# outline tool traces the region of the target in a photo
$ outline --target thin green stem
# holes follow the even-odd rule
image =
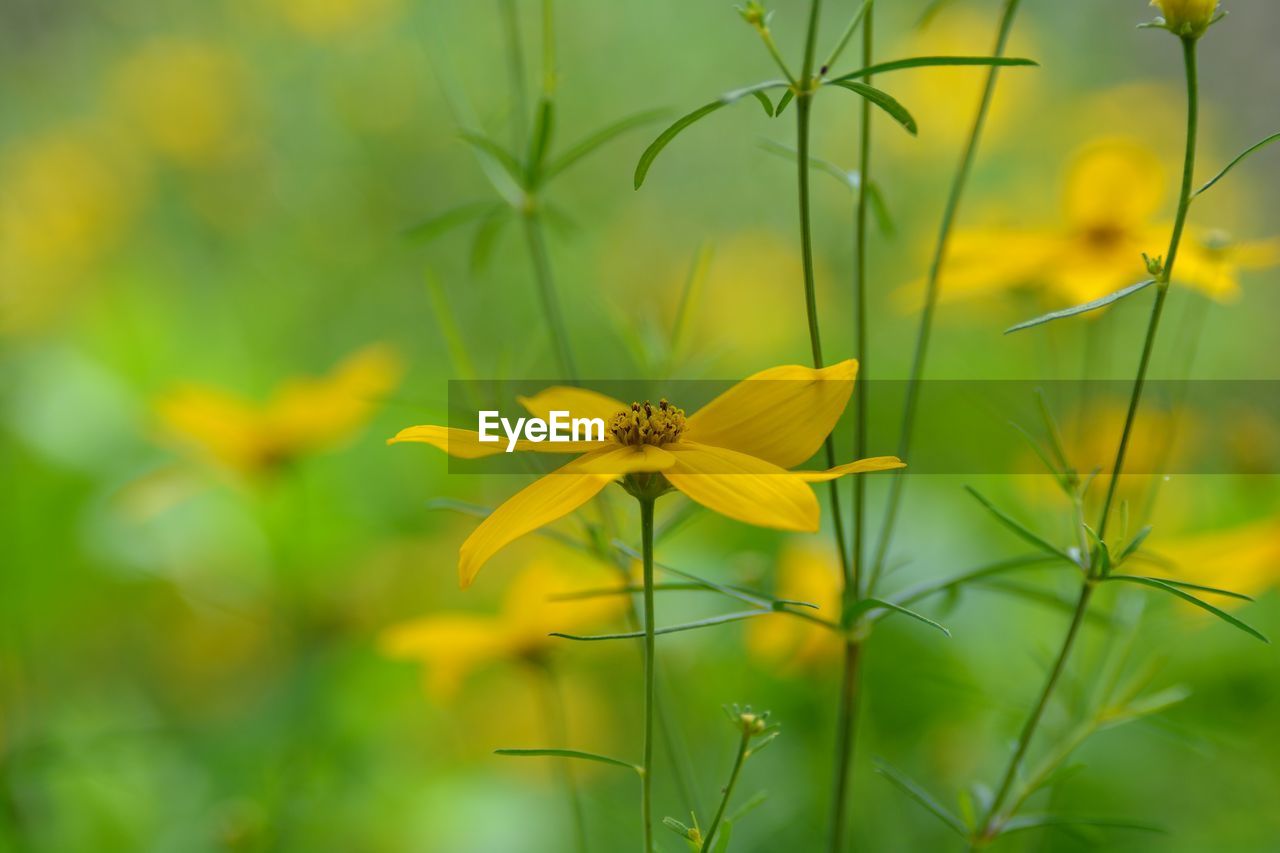
[[[513,106],[512,124],[513,150],[518,149],[525,141],[527,130],[527,101],[523,47],[517,10],[515,0],[499,0],[503,21],[508,50],[508,70]]]
[[[1183,55],[1187,89],[1187,125],[1183,172],[1177,212],[1169,246],[1161,273],[1157,280],[1157,290],[1117,452],[1098,524],[1098,535],[1100,539],[1105,537],[1112,507],[1124,464],[1133,426],[1140,403],[1155,342],[1190,205],[1197,144],[1199,103],[1196,38],[1182,38]]]
[[[866,16],[870,13],[874,0],[864,0],[850,20],[840,38],[827,58],[819,68],[819,76],[825,76],[835,63],[851,39],[853,34]]]
[[[553,279],[542,221],[535,211],[526,213],[523,217],[526,239],[534,272],[534,276],[548,329],[553,339],[560,367],[569,381],[576,383],[579,376],[572,354]]]
[[[707,853],[711,850],[715,835],[724,816],[749,748],[749,743],[752,735],[750,729],[744,726],[734,763],[727,783],[723,790],[723,795],[713,819],[707,829],[706,834],[700,848],[701,853]]]
[[[854,227],[854,262],[853,281],[854,299],[855,353],[859,366],[858,381],[855,385],[855,459],[866,457],[868,412],[866,394],[868,343],[866,314],[867,232],[869,201],[868,195],[872,117],[870,100],[862,99],[859,147],[859,182]],[[843,849],[846,831],[851,769],[855,752],[857,715],[860,692],[862,647],[860,639],[847,638],[844,644],[842,673],[839,697],[833,777],[829,849],[834,853]],[[854,477],[852,487],[852,549],[842,595],[842,604],[845,612],[862,594],[862,566],[866,492],[864,477]],[[862,60],[864,67],[873,63],[874,15],[869,7],[864,6],[862,38]]]
[[[999,826],[997,820],[1015,781],[1032,739],[1064,670],[1069,657],[1084,621],[1095,583],[1092,579],[1086,579],[1082,586],[1063,645],[1033,708],[1032,712],[1023,727],[1008,765],[982,824],[983,840],[989,840],[998,832]]]
[[[552,0],[542,0],[542,91],[544,98],[550,98],[554,92],[556,85],[556,58],[553,5]]]
[[[655,647],[653,541],[654,537],[654,500],[650,498],[640,498],[641,520],[641,537],[644,593],[643,597],[644,621],[644,724],[642,792],[642,815],[645,853],[653,853],[652,797],[654,709],[655,705]]]
[[[937,305],[940,280],[961,202],[970,176],[994,94],[998,77],[998,68],[993,67],[989,70],[973,124],[948,196],[926,282],[925,299],[917,334],[898,441],[897,454],[900,458],[909,458],[919,397]],[[906,479],[896,471],[890,481],[885,510],[867,589],[873,590],[884,569],[897,521]],[[998,57],[1004,55],[1020,0],[1006,0],[993,54]]]
[[[813,72],[818,26],[821,10],[821,0],[811,0],[809,16],[807,26],[803,61],[801,71],[800,83],[807,89],[810,85]]]

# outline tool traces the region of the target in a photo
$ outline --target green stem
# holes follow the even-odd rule
[[[860,118],[859,161],[859,186],[854,227],[854,265],[853,282],[855,309],[855,353],[859,366],[858,381],[855,385],[855,460],[866,457],[868,411],[866,394],[868,341],[866,306],[868,196],[872,118],[870,101],[863,99]],[[834,853],[843,849],[846,830],[851,771],[856,743],[856,729],[860,684],[862,648],[860,641],[848,637],[844,644],[842,673],[837,720],[829,848]],[[842,604],[845,611],[862,595],[863,538],[865,514],[865,479],[854,476],[852,487],[852,552],[842,595]],[[873,60],[874,16],[870,7],[865,7],[862,36],[862,61],[865,68]]]
[[[1011,758],[983,822],[983,841],[989,840],[997,834],[999,827],[997,820],[1015,781],[1032,739],[1064,670],[1084,620],[1095,584],[1094,579],[1086,579],[1082,586],[1069,628],[1057,658],[1041,691],[1031,714],[1024,725]]]
[[[543,37],[542,50],[542,91],[544,98],[550,98],[554,92],[556,85],[556,70],[554,20],[552,0],[543,0],[542,7],[542,33]]]
[[[513,103],[512,129],[514,146],[517,150],[524,142],[526,135],[527,104],[523,49],[518,14],[514,0],[500,0],[500,5],[508,48],[508,71]]]
[[[940,280],[961,201],[971,173],[998,79],[998,68],[992,67],[988,72],[983,92],[972,127],[948,196],[926,282],[924,306],[920,320],[899,434],[897,454],[900,458],[909,458],[920,391],[937,306]],[[896,471],[891,478],[885,510],[867,589],[873,590],[883,571],[893,537],[906,479]],[[993,55],[1003,57],[1020,0],[1006,0]]]
[[[642,815],[645,853],[653,853],[653,833],[651,793],[653,769],[653,742],[655,691],[655,648],[653,543],[654,533],[654,499],[640,497],[644,594],[643,598],[644,610],[644,726],[642,792]]]
[[[560,368],[571,382],[576,383],[579,377],[569,344],[565,325],[556,293],[541,219],[536,212],[528,212],[523,218],[527,243],[534,271],[536,283],[545,318],[555,345]]]
[[[1111,510],[1123,468],[1135,418],[1138,410],[1155,341],[1163,311],[1192,196],[1192,188],[1197,142],[1199,105],[1196,38],[1183,38],[1182,42],[1187,91],[1187,119],[1186,142],[1182,180],[1176,217],[1164,265],[1156,284],[1157,290],[1119,444],[1098,524],[1098,539],[1105,537]]]
[[[701,853],[709,853],[712,844],[721,821],[729,803],[735,786],[748,751],[751,734],[750,729],[744,725],[742,734],[732,770],[727,783],[723,790],[723,795],[713,819],[708,828],[700,849]]]
[[[1179,203],[1166,263],[1157,282],[1157,294],[1148,327],[1114,467],[1098,525],[1100,540],[1104,535],[1141,395],[1173,268],[1190,204],[1198,125],[1198,78],[1194,40],[1185,37],[1182,41],[1188,100],[1185,158]],[[1083,622],[1097,577],[1092,572],[1083,584],[1070,626],[1057,659],[1030,717],[1024,727],[1013,755],[986,817],[980,842],[986,842],[998,834],[1001,817],[1000,812],[1010,792],[1031,740],[1063,671]]]

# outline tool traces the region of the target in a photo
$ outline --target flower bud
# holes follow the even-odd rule
[[[1215,20],[1219,0],[1151,0],[1151,5],[1160,9],[1162,17],[1157,23],[1176,35],[1192,38],[1199,38]]]
[[[764,29],[767,26],[768,16],[764,7],[758,0],[748,0],[745,6],[737,7],[739,13],[743,20],[758,30]]]

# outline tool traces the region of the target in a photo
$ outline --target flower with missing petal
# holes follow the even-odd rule
[[[494,510],[461,545],[459,564],[460,585],[469,586],[484,563],[510,542],[576,510],[618,479],[629,492],[653,497],[673,488],[709,509],[739,521],[768,528],[813,532],[819,528],[820,510],[811,484],[851,474],[904,467],[897,457],[877,457],[851,462],[823,471],[792,471],[819,450],[847,405],[857,372],[857,361],[848,360],[820,370],[793,365],[769,369],[740,382],[690,416],[669,402],[626,404],[587,389],[554,386],[520,402],[535,416],[545,419],[554,411],[568,412],[572,418],[601,418],[611,429],[603,442],[517,442],[521,451],[582,454],[523,489]],[[503,452],[506,444],[482,442],[475,431],[429,425],[406,428],[388,442],[427,442],[457,458],[477,458]]]

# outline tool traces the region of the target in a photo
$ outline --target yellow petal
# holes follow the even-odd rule
[[[844,410],[852,393],[858,366],[856,360],[847,360],[823,369],[816,369],[795,365],[777,367],[758,373],[735,385],[689,417],[684,435],[689,442],[731,449],[786,468],[793,467],[811,457],[823,443]]]
[[[1108,139],[1088,145],[1078,153],[1067,175],[1064,200],[1067,219],[1073,227],[1082,230],[1124,230],[1143,226],[1158,209],[1163,198],[1165,185],[1163,169],[1157,156],[1148,148],[1132,141],[1121,139]]]
[[[593,453],[582,459],[578,469],[584,473],[618,476],[634,473],[647,473],[660,471],[670,468],[676,460],[671,453],[653,445],[627,446],[620,445],[598,453]]]
[[[461,613],[446,613],[394,625],[385,630],[379,638],[380,650],[389,657],[416,660],[423,665],[429,691],[438,699],[446,699],[456,692],[462,681],[476,669],[513,653],[501,621],[492,617]]]
[[[792,474],[809,483],[826,482],[846,475],[903,468],[907,465],[895,456],[883,456],[863,459],[841,465],[822,471],[796,471]]]
[[[614,479],[611,475],[582,473],[581,466],[592,462],[610,451],[604,450],[577,459],[536,480],[495,509],[472,533],[461,546],[459,554],[459,570],[460,584],[464,588],[471,584],[479,570],[494,554],[514,540],[568,514],[592,498]]]
[[[551,411],[567,411],[571,417],[584,418],[601,418],[607,424],[614,415],[626,409],[627,405],[608,396],[586,389],[567,386],[552,386],[530,397],[517,397],[518,402],[535,417],[549,419]]]
[[[765,460],[724,448],[681,442],[667,448],[675,458],[675,463],[663,472],[671,485],[699,504],[733,519],[762,527],[813,532],[819,528],[819,505],[810,487],[799,477]]]
[[[387,441],[388,445],[403,442],[417,442],[429,444],[455,457],[466,459],[482,458],[507,451],[508,441],[505,435],[499,435],[498,440],[490,442],[480,442],[479,432],[433,425],[420,425],[406,428]],[[574,441],[566,442],[534,442],[522,439],[515,444],[516,450],[549,453],[582,453],[613,445],[610,441],[602,442]]]

